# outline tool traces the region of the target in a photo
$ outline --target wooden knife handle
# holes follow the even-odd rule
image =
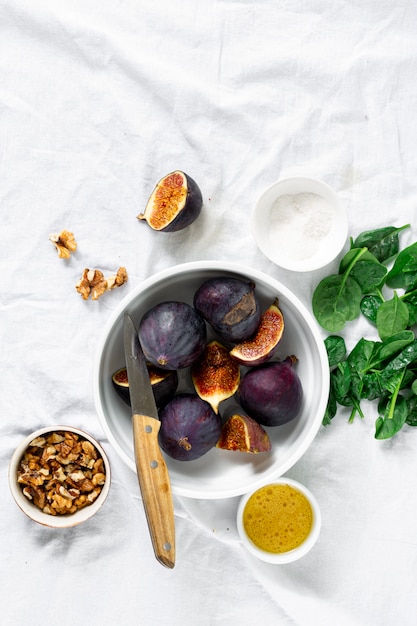
[[[160,421],[144,415],[134,414],[132,418],[133,422],[134,447],[136,464],[139,483],[148,524],[153,546],[157,560],[168,568],[173,568],[175,564],[175,535],[174,512],[171,489],[170,480],[166,464],[158,443],[158,434],[160,427]]]

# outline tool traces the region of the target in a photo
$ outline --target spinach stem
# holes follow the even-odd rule
[[[375,287],[375,291],[377,296],[383,301],[381,302],[385,302],[386,299],[385,298],[383,294],[381,289],[379,287]]]
[[[353,258],[346,269],[343,273],[343,275],[341,285],[339,291],[339,295],[337,298],[337,302],[339,299],[339,297],[343,292],[346,282],[353,267],[363,254],[368,251],[368,247],[364,247],[360,249],[359,248],[358,252]]]
[[[397,384],[392,395],[390,402],[388,414],[386,415],[386,419],[392,419],[394,416],[394,412],[396,404],[397,398],[401,388],[402,382],[404,378],[406,368],[404,368],[401,376],[397,383]]]
[[[411,296],[417,295],[417,288],[398,296],[400,300],[401,299],[406,299]]]
[[[353,407],[350,416],[349,415],[348,423],[352,423],[356,414],[357,412],[361,418],[364,419],[364,415],[360,406],[360,404],[356,399],[351,396],[350,397],[352,401],[353,405]]]
[[[356,255],[352,259],[344,273],[345,276],[348,277],[347,276],[351,271],[353,267],[360,258],[364,254],[368,251],[368,247],[364,247],[360,249],[359,249]]]

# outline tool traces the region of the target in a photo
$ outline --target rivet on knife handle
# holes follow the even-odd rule
[[[162,564],[169,568],[173,568],[175,564],[175,539],[174,514],[169,475],[164,458],[161,452],[158,441],[158,434],[160,426],[160,422],[150,417],[143,415],[135,414],[131,417],[133,421],[134,447],[138,478],[149,528],[156,558]]]

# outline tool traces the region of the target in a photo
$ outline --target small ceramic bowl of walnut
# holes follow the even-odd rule
[[[28,517],[42,525],[58,528],[72,527],[90,518],[100,509],[107,497],[110,485],[110,467],[108,459],[101,445],[86,432],[69,426],[57,426],[39,429],[24,439],[15,450],[9,465],[9,483],[12,494],[18,506]]]

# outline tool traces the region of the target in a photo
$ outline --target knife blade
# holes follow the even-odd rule
[[[175,535],[174,512],[170,480],[168,470],[158,442],[158,434],[160,427],[160,423],[145,358],[139,340],[137,330],[129,314],[125,312],[124,319],[124,346],[132,414],[135,459],[139,485],[151,538],[156,558],[163,565],[169,568],[173,568],[175,564]]]

